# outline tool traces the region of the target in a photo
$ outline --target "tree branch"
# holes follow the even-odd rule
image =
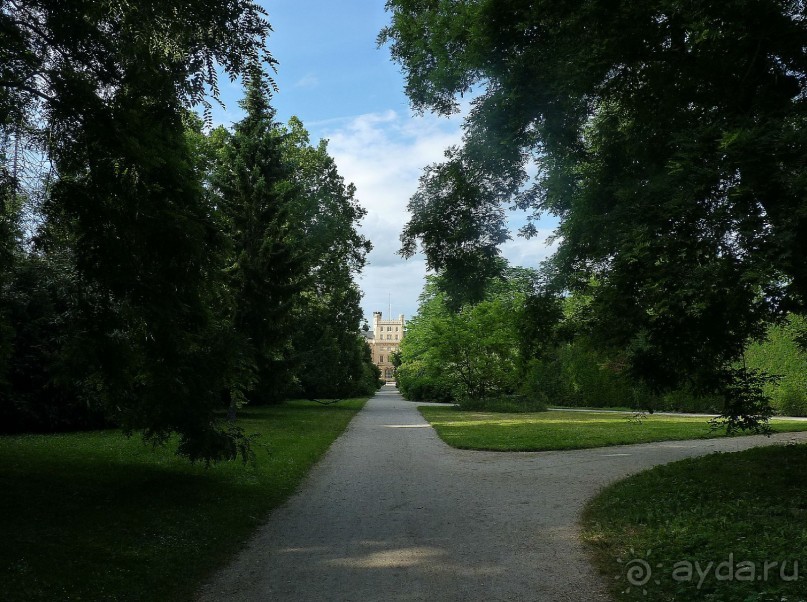
[[[12,81],[6,81],[0,80],[0,87],[13,88],[21,90],[27,92],[36,96],[44,100],[50,101],[54,101],[54,98],[36,89],[21,83]]]

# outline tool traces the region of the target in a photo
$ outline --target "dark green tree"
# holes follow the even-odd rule
[[[69,354],[78,371],[73,378],[91,382],[110,413],[128,430],[139,429],[151,440],[163,441],[173,432],[180,433],[180,452],[194,459],[230,458],[246,450],[244,437],[216,420],[213,412],[221,403],[223,352],[211,313],[210,275],[218,271],[223,241],[197,176],[184,131],[183,116],[188,107],[205,101],[208,91],[217,96],[216,65],[235,78],[270,57],[263,50],[268,27],[263,10],[248,0],[229,2],[175,0],[124,4],[104,1],[15,0],[1,4],[0,17],[2,77],[0,81],[0,123],[10,123],[6,115],[13,107],[30,138],[42,140],[42,152],[54,166],[55,182],[49,188],[44,212],[49,227],[67,233],[81,293],[74,319],[77,335]]]
[[[238,362],[247,369],[242,376],[243,392],[237,386],[233,391],[238,397],[242,392],[253,401],[267,403],[281,400],[289,390],[288,357],[291,353],[292,318],[295,300],[308,279],[305,247],[299,246],[298,225],[292,215],[292,208],[301,200],[302,190],[293,180],[291,163],[283,155],[283,137],[274,119],[275,112],[269,103],[271,95],[267,82],[258,72],[249,79],[245,100],[240,103],[247,115],[235,125],[233,135],[227,139],[214,180],[232,244],[232,263],[228,269],[233,300],[233,327],[241,341],[242,356]]]
[[[49,432],[110,426],[107,415],[95,394],[91,380],[76,377],[88,374],[77,363],[81,358],[73,353],[77,344],[86,339],[77,336],[75,315],[78,308],[75,301],[81,294],[69,253],[43,252],[36,250],[28,253],[20,253],[9,271],[0,296],[11,325],[4,341],[8,346],[6,381],[0,390],[0,432]]]
[[[362,311],[360,304],[361,294],[355,279],[364,267],[371,244],[358,230],[360,222],[366,213],[355,198],[355,186],[345,183],[328,151],[326,141],[321,141],[315,146],[310,144],[308,134],[299,119],[293,117],[284,132],[284,155],[293,168],[293,178],[303,193],[291,209],[291,218],[299,225],[296,245],[306,250],[308,281],[296,300],[294,314],[295,328],[292,336],[296,381],[301,393],[308,397],[337,397],[370,393],[375,390],[377,378],[372,369],[372,362],[365,352],[366,344],[359,334]]]
[[[18,252],[18,225],[19,209],[12,179],[6,167],[2,156],[0,156],[0,395],[7,398],[9,385],[8,378],[9,362],[12,350],[13,329],[10,320],[10,310],[7,289]]]
[[[510,203],[559,216],[559,249],[551,265],[558,289],[591,293],[591,337],[605,348],[627,352],[630,371],[660,390],[689,379],[706,388],[719,387],[730,397],[737,373],[728,369],[750,338],[761,335],[764,322],[775,319],[787,308],[802,312],[807,301],[807,185],[803,168],[807,154],[807,28],[802,1],[750,0],[679,2],[660,0],[640,3],[485,0],[455,1],[389,0],[393,23],[380,34],[405,72],[407,92],[416,110],[455,111],[459,95],[474,91],[473,108],[465,123],[464,170],[484,186],[504,180]],[[455,231],[423,218],[443,201],[440,195],[427,194],[427,202],[416,206],[411,224],[428,224],[411,232],[430,252],[462,257],[450,244]],[[456,195],[457,212],[474,210],[476,195]],[[525,169],[534,161],[539,174],[529,183]]]
[[[453,309],[458,309],[465,303],[474,303],[483,300],[487,279],[501,274],[503,264],[499,257],[499,246],[509,238],[501,204],[506,200],[509,191],[502,179],[477,169],[459,149],[453,148],[446,151],[446,162],[429,166],[420,180],[419,188],[409,203],[408,208],[412,216],[401,234],[402,248],[400,252],[406,259],[417,253],[419,240],[425,254],[428,268],[443,273],[440,283],[447,295],[446,300]]]

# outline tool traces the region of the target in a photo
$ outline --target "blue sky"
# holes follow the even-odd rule
[[[424,166],[441,160],[445,147],[461,142],[461,116],[443,118],[413,115],[403,90],[403,78],[397,65],[391,62],[388,49],[375,47],[377,34],[388,21],[383,0],[275,0],[262,2],[274,31],[268,41],[269,51],[279,63],[275,79],[280,90],[272,99],[279,120],[285,122],[293,115],[299,116],[315,141],[324,137],[343,177],[357,186],[357,199],[369,211],[361,229],[375,246],[360,282],[364,295],[362,306],[366,317],[371,318],[373,310],[387,313],[390,296],[393,314],[414,315],[426,271],[422,256],[404,260],[397,255],[400,230],[407,219],[406,206]],[[534,266],[550,252],[544,243],[549,230],[529,241],[517,238],[504,246],[504,254],[513,264]],[[220,82],[226,109],[214,109],[214,121],[228,126],[240,118],[237,102],[242,93],[239,83]]]

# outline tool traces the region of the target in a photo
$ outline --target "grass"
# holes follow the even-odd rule
[[[616,411],[634,414],[637,410],[627,406],[609,406],[605,407],[583,406],[559,406],[549,406],[548,410],[556,410],[577,411],[583,411],[587,410],[592,411]],[[663,409],[658,411],[664,411]]]
[[[366,401],[360,398],[327,407],[304,401],[242,411],[239,422],[248,434],[259,433],[255,464],[223,463],[207,469],[176,457],[171,447],[152,449],[136,437],[128,439],[115,431],[0,437],[0,580],[3,600],[189,600],[202,580],[235,553],[246,539],[266,518],[268,512],[284,501]]]
[[[789,445],[754,449],[737,453],[717,454],[658,467],[610,486],[589,504],[584,515],[584,538],[589,544],[598,567],[609,583],[615,600],[688,601],[692,600],[754,602],[807,601],[807,445]]]
[[[631,419],[631,413],[615,413],[550,411],[531,413],[466,412],[453,407],[423,407],[418,409],[436,430],[441,439],[451,446],[462,449],[501,451],[538,451],[588,448],[659,441],[707,438],[722,436],[722,431],[712,431],[706,419],[702,417],[673,416],[656,414],[647,416],[639,422]],[[776,419],[771,422],[774,431],[807,431],[807,421]]]

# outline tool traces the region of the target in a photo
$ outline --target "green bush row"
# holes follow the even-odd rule
[[[548,360],[532,360],[526,374],[523,390],[531,396],[545,396],[554,405],[573,407],[619,407],[650,408],[668,411],[717,413],[722,409],[722,400],[719,396],[699,395],[685,389],[678,389],[662,395],[654,395],[642,387],[616,366],[612,365],[604,355],[590,348],[580,341],[559,346]],[[807,354],[797,345],[797,339],[807,328],[807,322],[802,316],[791,316],[785,323],[771,327],[765,340],[749,344],[743,360],[748,369],[759,370],[778,377],[777,381],[765,385],[764,392],[770,397],[772,406],[778,414],[792,416],[807,416]]]
[[[635,381],[618,366],[612,363],[603,355],[578,340],[558,347],[549,359],[531,361],[527,370],[522,389],[528,397],[547,400],[549,404],[567,407],[622,408],[649,409],[667,411],[717,413],[720,408],[720,398],[698,395],[682,389],[676,390],[663,395],[655,395]]]

